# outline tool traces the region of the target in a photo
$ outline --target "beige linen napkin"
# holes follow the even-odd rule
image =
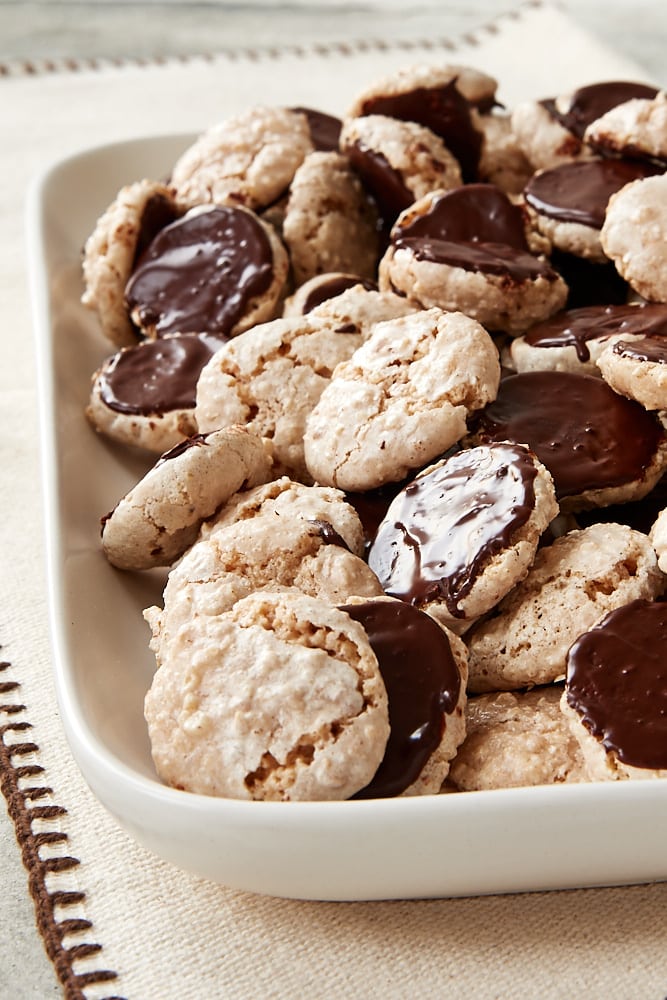
[[[419,46],[354,43],[299,51],[211,57],[159,65],[62,69],[0,78],[0,220],[0,390],[2,505],[0,516],[0,775],[27,869],[27,887],[34,900],[39,930],[68,998],[150,1000],[207,1000],[211,998],[446,997],[485,998],[661,998],[667,991],[661,958],[665,951],[667,884],[470,899],[338,904],[288,901],[244,894],[194,878],[153,857],[129,839],[91,795],[70,756],[59,721],[51,674],[43,554],[35,372],[23,231],[23,211],[27,181],[49,161],[95,143],[159,132],[201,129],[229,113],[255,103],[307,103],[334,112],[343,111],[358,88],[380,74],[416,60],[468,62],[499,77],[501,98],[510,104],[525,95],[540,96],[605,77],[642,77],[641,71],[596,44],[555,9],[531,4],[458,47],[439,41],[428,51]]]

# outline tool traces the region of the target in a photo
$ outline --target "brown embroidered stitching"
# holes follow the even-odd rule
[[[46,845],[66,845],[68,835],[60,830],[33,831],[33,822],[57,819],[67,814],[67,810],[59,805],[31,804],[52,793],[52,789],[40,783],[23,788],[20,783],[33,778],[39,780],[44,771],[40,764],[20,762],[28,755],[40,751],[37,743],[22,738],[22,734],[28,734],[32,727],[30,723],[16,718],[18,714],[25,711],[25,705],[17,702],[0,705],[0,712],[9,720],[0,725],[0,789],[4,795],[28,875],[28,888],[35,907],[36,923],[46,950],[64,990],[65,1000],[84,1000],[86,986],[103,984],[117,979],[117,972],[102,968],[93,971],[77,972],[73,966],[76,961],[100,954],[102,945],[87,942],[65,947],[64,938],[92,930],[91,921],[82,918],[56,919],[56,908],[79,904],[85,900],[85,892],[48,890],[46,876],[71,871],[79,865],[79,859],[66,854],[43,859],[39,849]],[[0,681],[0,694],[5,695],[18,692],[21,685],[15,681]],[[10,667],[9,661],[0,661],[0,674]],[[105,1000],[123,1000],[116,996],[109,996]],[[16,743],[11,738],[19,736]]]
[[[447,38],[432,39],[404,40],[360,39],[303,45],[289,44],[278,46],[226,49],[203,53],[174,55],[167,57],[159,55],[152,56],[79,58],[65,57],[58,59],[46,58],[0,62],[0,77],[47,74],[61,72],[74,73],[89,70],[99,70],[106,67],[119,68],[130,66],[148,67],[166,65],[173,63],[187,64],[198,61],[214,62],[219,59],[234,62],[240,60],[255,62],[267,59],[276,60],[291,56],[299,58],[315,55],[322,57],[333,56],[353,57],[365,52],[416,51],[455,51],[461,43],[473,46],[480,44],[480,35],[497,33],[499,24],[504,20],[517,21],[525,11],[538,9],[544,6],[544,0],[526,0],[516,8],[499,13],[492,23],[482,25],[473,32],[466,33],[455,42]],[[560,7],[556,0],[550,5]]]

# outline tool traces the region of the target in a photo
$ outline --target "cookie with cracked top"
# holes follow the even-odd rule
[[[389,734],[387,696],[376,658],[364,629],[348,615],[325,602],[297,593],[255,593],[239,601],[227,613],[190,623],[164,653],[145,700],[145,711],[154,762],[159,776],[169,785],[195,793],[241,799],[282,801],[346,799],[369,783],[382,759]]]
[[[244,486],[250,487],[271,478],[271,462],[263,441],[244,427],[236,426],[188,438],[166,453],[102,520],[102,548],[110,563],[122,570],[140,570],[172,564],[196,539],[201,522],[212,515],[223,502]]]
[[[304,453],[309,473],[315,481],[351,491],[366,491],[396,481],[438,457],[465,434],[467,415],[495,396],[500,375],[498,352],[489,335],[476,321],[462,314],[430,309],[379,324],[349,360],[340,364],[305,422]]]

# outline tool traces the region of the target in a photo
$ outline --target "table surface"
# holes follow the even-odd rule
[[[269,0],[248,5],[221,3],[152,3],[134,0],[121,4],[106,2],[74,3],[47,1],[0,0],[0,72],[23,72],[46,61],[90,59],[152,59],[213,52],[234,48],[261,47],[294,43],[307,44],[380,36],[385,39],[430,37],[435,24],[439,37],[458,38],[513,7],[511,0],[461,0],[443,5],[440,0],[413,4],[406,11],[403,3],[368,4],[322,3],[308,6],[293,2],[285,11]],[[26,876],[6,811],[0,809],[0,884],[3,889],[4,933],[0,937],[0,996],[20,1000],[44,1000],[62,993],[36,930],[33,909],[26,888]],[[659,0],[572,0],[561,5],[571,18],[602,41],[643,66],[648,77],[667,84],[664,55],[667,32],[667,6]],[[381,27],[378,31],[377,7],[382,7]]]

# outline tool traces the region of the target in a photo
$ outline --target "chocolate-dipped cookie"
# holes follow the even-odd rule
[[[122,444],[135,446],[159,454],[169,450],[182,440],[195,434],[197,429],[194,413],[197,383],[201,370],[224,341],[201,334],[187,334],[144,341],[122,350],[105,361],[93,376],[90,398],[85,415],[98,432]]]
[[[540,536],[558,512],[551,476],[527,447],[510,444],[496,444],[462,451],[420,473],[393,499],[371,545],[368,560],[388,594],[423,609],[459,633],[467,630],[472,622],[495,606],[526,574],[535,556]]]
[[[424,308],[435,306],[447,310],[459,310],[473,317],[488,329],[517,335],[534,323],[551,315],[564,306],[568,287],[546,260],[531,252],[526,234],[523,213],[501,190],[490,184],[470,184],[447,192],[436,192],[421,199],[399,216],[391,234],[391,244],[380,262],[379,275],[380,287],[398,292]]]
[[[501,381],[496,399],[475,417],[471,425],[470,443],[510,440],[529,445],[553,476],[557,497],[563,511],[572,511],[640,498],[648,493],[659,479],[667,464],[667,443],[664,429],[658,420],[637,403],[615,393],[602,379],[583,374],[555,371],[533,371],[509,376]]]

